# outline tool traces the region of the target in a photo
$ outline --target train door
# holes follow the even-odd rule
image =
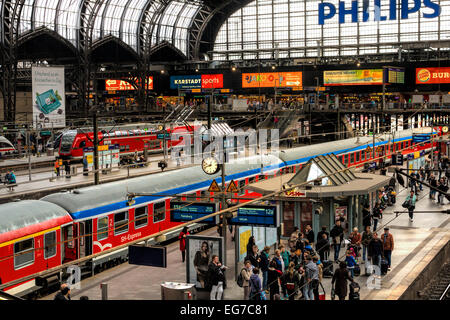
[[[91,255],[92,253],[92,220],[87,220],[89,221],[84,221],[79,223],[79,252],[80,258]]]
[[[77,259],[76,252],[75,242],[73,239],[74,230],[74,226],[73,225],[69,225],[61,228],[61,240],[62,238],[61,247],[61,257],[62,263],[64,263],[75,260]]]

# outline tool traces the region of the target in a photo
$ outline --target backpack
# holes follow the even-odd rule
[[[244,280],[242,274],[242,270],[243,272],[244,268],[242,268],[241,272],[240,272],[236,281],[238,286],[241,287],[243,287]]]

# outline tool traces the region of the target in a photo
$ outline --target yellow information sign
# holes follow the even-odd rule
[[[239,191],[239,190],[234,180],[233,179],[227,188],[226,191],[228,193],[238,193]]]
[[[208,190],[210,192],[220,192],[222,191],[217,182],[215,181],[217,180],[213,180],[213,181],[210,186]]]
[[[240,234],[239,240],[240,246],[240,255],[242,255],[246,254],[247,250],[247,244],[251,235],[251,230],[248,230]]]

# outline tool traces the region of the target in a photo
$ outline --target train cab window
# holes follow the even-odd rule
[[[155,203],[153,207],[153,222],[156,223],[165,220],[166,208],[165,201],[157,203]]]
[[[358,150],[355,154],[356,157],[355,162],[360,162],[360,153]]]
[[[148,224],[148,207],[146,206],[142,207],[140,207],[135,209],[135,229],[145,226]]]
[[[114,225],[115,235],[118,235],[124,233],[128,231],[128,211],[124,211],[122,212],[116,213],[114,216]]]
[[[355,157],[354,153],[351,153],[350,156],[350,164],[353,164],[355,159],[353,158]]]
[[[99,218],[97,221],[97,240],[100,241],[106,239],[108,236],[108,217],[102,217],[104,218]]]
[[[47,233],[44,236],[44,259],[48,259],[55,256],[56,254],[56,231],[51,232]]]
[[[86,141],[81,141],[79,147],[80,148],[85,148],[86,146]]]
[[[14,246],[14,268],[16,269],[21,268],[34,263],[34,239],[32,238],[33,239],[29,239],[15,243]]]

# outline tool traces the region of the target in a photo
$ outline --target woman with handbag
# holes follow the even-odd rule
[[[410,194],[406,199],[402,206],[408,209],[410,220],[410,222],[413,222],[413,213],[415,208],[415,204],[417,199],[414,191],[412,190],[411,189]]]
[[[289,300],[294,300],[299,287],[300,282],[300,278],[299,274],[295,269],[295,265],[292,261],[289,265],[288,269],[286,271],[283,275],[283,285],[289,298]]]

